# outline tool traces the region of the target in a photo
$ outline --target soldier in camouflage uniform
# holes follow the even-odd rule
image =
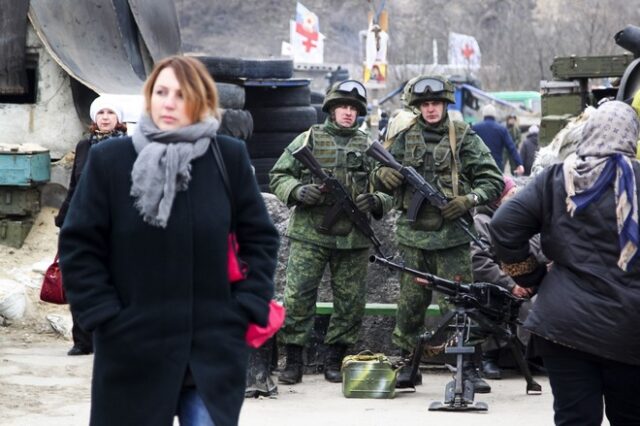
[[[424,201],[413,223],[408,220],[407,213],[414,191],[412,187],[403,181],[403,176],[394,169],[381,166],[375,171],[374,184],[376,188],[393,191],[397,207],[401,212],[397,225],[397,240],[406,266],[431,273],[449,279],[459,276],[463,281],[471,282],[472,278],[469,237],[454,224],[454,220],[464,215],[472,223],[469,212],[474,206],[484,204],[497,198],[503,189],[502,173],[498,169],[488,148],[466,123],[448,120],[447,105],[454,102],[453,85],[443,77],[422,76],[413,80],[410,88],[408,103],[421,111],[415,123],[397,135],[387,148],[397,161],[404,165],[413,167],[428,181],[441,190],[450,201],[442,210]],[[394,344],[400,347],[406,357],[414,349],[418,337],[424,330],[425,311],[431,302],[432,292],[417,285],[411,275],[402,273],[396,324],[392,337]],[[410,380],[410,366],[406,364],[399,373],[397,383],[399,387],[410,387],[421,383],[421,375],[414,384]]]
[[[332,195],[322,191],[318,180],[291,153],[306,144],[322,167],[340,181],[351,195],[360,210],[378,219],[393,207],[393,198],[382,192],[370,192],[370,176],[375,164],[364,152],[371,143],[366,134],[358,129],[357,116],[366,114],[366,91],[362,84],[352,79],[332,84],[328,91],[322,108],[330,117],[321,125],[315,125],[294,139],[270,171],[270,186],[273,192],[282,202],[294,207],[287,232],[291,241],[284,300],[287,313],[285,323],[279,335],[286,348],[286,366],[279,378],[280,383],[293,384],[302,381],[302,351],[311,334],[318,288],[326,265],[330,267],[334,309],[325,339],[328,348],[324,366],[325,379],[332,382],[341,382],[340,366],[348,345],[355,344],[364,313],[366,292],[365,283],[370,242],[353,224],[346,215],[340,217],[327,233],[318,232],[318,227],[334,202]]]
[[[509,133],[513,141],[516,148],[519,153],[522,140],[522,133],[519,126],[517,116],[512,113],[507,116],[506,126]],[[518,166],[514,159],[511,156],[506,148],[503,151],[503,158],[508,158],[511,172],[514,173]]]

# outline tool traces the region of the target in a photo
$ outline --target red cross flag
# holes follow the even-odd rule
[[[448,59],[449,65],[475,69],[479,68],[481,65],[481,55],[479,46],[475,38],[472,36],[450,32],[449,35],[449,46]]]
[[[317,15],[310,11],[300,3],[297,3],[296,10],[296,20],[290,22],[290,29],[291,51],[293,56],[294,62],[315,63],[323,63],[323,41],[324,37],[319,31],[319,23]]]

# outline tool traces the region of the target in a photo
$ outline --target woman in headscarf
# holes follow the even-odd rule
[[[556,425],[601,425],[604,408],[611,425],[640,425],[640,282],[638,212],[640,165],[635,158],[640,123],[634,110],[624,102],[610,101],[599,107],[586,123],[576,151],[562,163],[548,167],[510,201],[498,209],[491,222],[491,231],[497,256],[503,261],[503,267],[519,285],[525,287],[539,284],[537,300],[524,324],[531,332],[535,352],[543,358],[553,392]],[[553,263],[549,271],[534,260],[529,251],[529,238],[539,232],[541,236],[542,250]]]
[[[100,96],[93,101],[90,107],[91,123],[89,127],[89,134],[87,138],[81,140],[76,146],[70,181],[66,197],[61,206],[54,222],[57,227],[62,227],[72,198],[85,165],[89,150],[92,146],[108,138],[126,136],[127,126],[122,122],[123,116],[121,108],[114,100],[104,96]],[[68,351],[68,355],[85,355],[93,353],[92,333],[86,331],[81,328],[72,312],[73,328],[72,326],[73,347]]]
[[[157,63],[144,85],[146,109],[132,137],[116,139],[93,148],[60,236],[60,259],[69,301],[82,327],[94,331],[95,355],[92,385],[91,425],[172,425],[176,414],[181,425],[218,426],[236,425],[244,396],[248,351],[245,336],[249,322],[266,326],[278,248],[278,233],[269,216],[252,171],[247,151],[242,141],[215,133],[219,126],[218,99],[215,84],[205,67],[196,58],[172,56]],[[228,235],[235,229],[241,259],[246,263],[248,275],[244,280],[230,284],[227,273]],[[216,144],[227,170],[230,195],[225,188],[225,182],[214,151]]]

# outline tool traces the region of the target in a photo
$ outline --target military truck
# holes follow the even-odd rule
[[[640,27],[629,25],[614,35],[615,43],[630,52],[618,55],[598,56],[570,56],[554,58],[550,68],[554,80],[542,80],[540,87],[541,91],[542,113],[539,137],[540,146],[548,145],[554,137],[568,122],[572,118],[577,116],[588,106],[596,106],[604,99],[613,99],[630,102],[640,85]]]

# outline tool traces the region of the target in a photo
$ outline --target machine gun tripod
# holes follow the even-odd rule
[[[453,309],[446,313],[433,331],[429,331],[420,336],[412,358],[411,382],[415,382],[420,362],[425,346],[436,346],[444,340],[454,341],[455,345],[445,347],[445,353],[456,355],[456,373],[453,380],[446,385],[444,402],[434,401],[429,407],[429,411],[485,411],[489,408],[485,402],[474,402],[475,389],[472,382],[463,376],[463,362],[465,355],[470,356],[475,352],[475,347],[463,345],[473,329],[506,341],[527,383],[526,394],[540,394],[542,388],[533,378],[523,355],[523,348],[515,333],[515,327],[518,323],[518,313],[522,300],[515,297],[506,289],[490,283],[463,283],[444,279],[428,273],[409,268],[377,256],[371,256],[370,261],[413,275],[428,282],[427,287],[446,295],[449,302],[453,305]],[[452,335],[450,339],[442,338],[448,334]],[[448,333],[452,327],[454,333]]]

